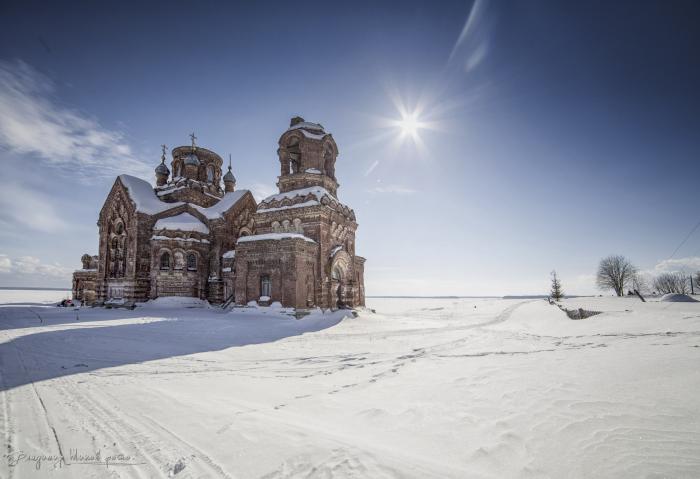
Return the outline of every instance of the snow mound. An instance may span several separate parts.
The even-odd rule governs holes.
[[[660,301],[665,302],[698,302],[697,300],[685,294],[671,293],[662,296]]]
[[[209,306],[208,301],[190,297],[183,297],[171,296],[169,297],[160,297],[153,300],[150,300],[144,303],[138,304],[139,307],[146,308],[205,308]]]

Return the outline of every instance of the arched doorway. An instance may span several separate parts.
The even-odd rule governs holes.
[[[342,308],[353,307],[352,300],[352,296],[347,294],[348,290],[348,284],[350,280],[350,256],[344,251],[339,249],[334,256],[331,265],[331,273],[330,304],[332,308]]]
[[[331,303],[333,307],[340,309],[345,307],[344,292],[344,275],[342,270],[339,266],[335,266],[332,270],[331,277]]]

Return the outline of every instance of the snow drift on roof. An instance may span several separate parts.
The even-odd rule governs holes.
[[[302,239],[308,242],[316,243],[313,239],[298,233],[269,233],[257,235],[245,236],[238,238],[237,243],[270,240],[295,239],[295,238]]]
[[[322,187],[317,186],[310,187],[294,190],[288,192],[272,195],[264,199],[261,203],[269,203],[269,202],[282,200],[286,198],[292,199],[298,196],[306,197],[310,192],[319,202],[325,195],[336,201],[337,200],[329,191]]]
[[[287,131],[293,130],[300,129],[312,130],[318,132],[325,132],[323,126],[319,124],[310,122],[303,121],[289,127]]]
[[[139,178],[129,175],[123,174],[118,177],[122,183],[126,188],[130,197],[136,206],[136,211],[153,215],[184,204],[183,202],[170,203],[166,203],[162,201],[157,197],[152,185],[148,182]]]
[[[237,191],[225,193],[219,202],[208,208],[192,205],[195,208],[203,214],[209,219],[215,219],[220,218],[222,214],[226,212],[234,206],[249,190],[237,190]]]
[[[185,212],[175,216],[159,219],[153,229],[158,231],[164,229],[168,230],[191,231],[207,234],[209,233],[209,228],[198,219],[189,213]]]
[[[134,176],[123,174],[119,178],[128,191],[129,195],[136,205],[137,211],[152,215],[160,213],[185,204],[184,202],[166,202],[161,200],[150,183]],[[191,206],[196,209],[208,219],[217,219],[237,203],[249,190],[239,190],[232,192],[228,192],[213,206],[206,208],[192,204]],[[172,189],[166,190],[160,189],[159,193],[170,193],[178,189],[188,188],[185,186],[179,186]]]
[[[304,202],[292,204],[292,205],[278,207],[259,209],[258,212],[262,213],[266,213],[284,210],[295,208],[300,208],[313,206],[317,206],[321,204],[318,200],[310,200]]]

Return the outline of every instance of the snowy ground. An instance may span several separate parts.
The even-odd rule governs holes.
[[[341,315],[315,315],[299,321],[269,310],[239,310],[230,314],[214,308],[143,307],[135,310],[63,309],[40,305],[41,297],[2,293],[5,303],[26,303],[0,307],[1,436],[4,455],[0,477],[268,477],[418,477],[461,478],[562,477],[700,477],[700,303],[645,303],[629,298],[584,298],[567,300],[565,305],[606,312],[577,322],[543,300],[452,299],[373,299],[368,302],[378,312],[342,319]],[[54,301],[64,297],[53,292],[38,292]]]

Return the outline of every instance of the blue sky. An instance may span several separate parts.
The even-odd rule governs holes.
[[[673,251],[699,221],[700,135],[700,9],[692,2],[478,2],[257,2],[71,3],[4,2],[0,12],[5,22],[0,34],[0,161],[4,178],[0,194],[0,285],[63,286],[84,252],[97,253],[97,214],[116,175],[125,171],[152,180],[162,142],[172,147],[188,143],[188,134],[195,130],[200,144],[225,156],[231,152],[239,188],[249,188],[259,197],[272,193],[278,172],[276,142],[295,114],[323,124],[339,143],[339,199],[354,208],[359,221],[357,253],[367,257],[367,294],[462,295],[543,293],[548,287],[550,270],[557,269],[567,293],[595,293],[593,275],[600,257],[615,253],[627,255],[640,269],[650,272],[700,269],[700,230],[696,230],[671,258]],[[419,125],[415,135],[407,134],[396,122],[411,114]]]

